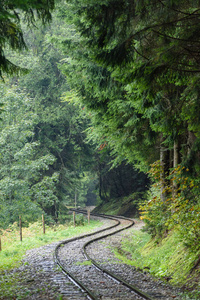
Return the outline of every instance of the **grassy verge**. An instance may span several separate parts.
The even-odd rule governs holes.
[[[41,222],[32,224],[28,227],[23,229],[23,239],[21,243],[19,240],[19,228],[15,223],[6,230],[1,230],[2,250],[0,253],[0,299],[29,299],[29,297],[39,297],[42,299],[47,299],[49,290],[54,293],[54,299],[62,300],[62,295],[60,295],[56,288],[44,281],[39,284],[33,280],[29,268],[19,269],[13,269],[16,267],[20,266],[22,258],[27,250],[35,248],[61,240],[69,238],[93,231],[96,227],[100,226],[102,223],[98,221],[91,220],[88,226],[86,218],[77,216],[77,221],[82,225],[75,227],[69,224],[50,227],[46,226],[46,232],[44,235],[42,229]],[[40,272],[38,274],[40,277]]]
[[[68,224],[64,225],[60,225],[52,227],[46,227],[46,232],[44,235],[42,232],[42,227],[40,223],[30,224],[28,228],[23,228],[23,239],[21,243],[19,240],[19,230],[17,224],[14,224],[7,229],[1,231],[2,250],[0,253],[0,271],[5,270],[11,269],[20,265],[21,260],[26,251],[30,249],[39,247],[57,241],[73,237],[93,230],[102,224],[98,221],[90,220],[89,226],[85,220],[85,225],[74,227]]]
[[[151,239],[150,235],[144,232],[133,230],[127,238],[123,240],[122,244],[120,249],[115,249],[115,253],[117,257],[126,263],[135,266],[135,267],[149,272],[156,277],[162,278],[174,284],[187,287],[190,291],[189,293],[182,295],[182,299],[200,299],[199,274],[200,276],[199,268],[191,275],[191,270],[198,257],[198,253],[191,253],[180,240],[177,232],[173,232],[164,239],[158,243],[157,241]]]

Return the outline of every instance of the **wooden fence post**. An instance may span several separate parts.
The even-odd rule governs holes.
[[[19,223],[20,237],[20,241],[22,241],[22,227],[21,216],[19,216]]]
[[[89,208],[87,212],[88,220],[88,224],[90,224],[90,212]]]
[[[43,234],[45,234],[45,225],[44,214],[42,214],[42,218],[43,230]]]
[[[75,211],[73,211],[73,220],[74,228],[76,226],[75,219]]]

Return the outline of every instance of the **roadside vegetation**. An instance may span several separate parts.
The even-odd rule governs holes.
[[[163,234],[160,229],[159,234],[153,236],[147,223],[145,223],[144,214],[139,214],[140,200],[135,201],[134,195],[130,196],[123,199],[112,199],[107,203],[101,204],[95,208],[95,211],[110,214],[126,215],[127,216],[136,218],[136,222],[143,222],[143,226],[141,230],[131,229],[124,238],[120,247],[113,249],[116,256],[125,263],[131,265],[144,272],[148,272],[157,278],[161,278],[165,282],[181,287],[185,290],[182,299],[194,300],[199,299],[200,293],[199,281],[200,277],[199,256],[199,252],[190,247],[186,244],[187,236],[185,238],[180,230],[174,228]],[[119,202],[124,203],[120,208]],[[163,218],[160,214],[157,218]],[[154,215],[159,213],[155,210]],[[135,209],[132,208],[134,204]]]
[[[154,276],[160,278],[164,281],[177,286],[181,287],[186,290],[182,295],[182,299],[193,299],[191,300],[199,299],[200,295],[199,279],[200,275],[200,269],[192,269],[198,260],[198,255],[187,248],[181,240],[178,232],[176,231],[171,232],[167,237],[159,240],[151,237],[148,233],[143,230],[140,231],[132,229],[123,241],[120,248],[114,250],[116,256],[125,263],[133,266],[137,269],[144,272],[148,272]]]
[[[88,226],[88,221],[85,216],[76,215],[76,227],[74,227],[73,222],[70,220],[64,224],[50,226],[46,226],[46,234],[42,233],[43,229],[40,221],[33,223],[28,226],[23,228],[23,239],[21,243],[19,240],[19,229],[17,224],[10,225],[6,230],[1,230],[2,247],[2,251],[0,251],[0,299],[26,299],[31,296],[32,293],[36,292],[46,293],[49,287],[50,286],[38,286],[30,290],[27,284],[30,279],[29,271],[26,271],[26,264],[24,270],[19,272],[18,269],[22,265],[22,261],[25,255],[27,250],[40,247],[58,241],[67,239],[76,236],[81,235],[87,232],[91,232],[102,224],[100,221],[90,220],[90,224]],[[62,296],[55,289],[55,297],[62,300]]]
[[[90,224],[87,223],[87,219],[82,216],[76,216],[77,227],[76,227],[70,222],[63,224],[50,226],[46,226],[46,233],[44,234],[41,232],[43,231],[41,222],[36,222],[28,226],[23,228],[23,238],[20,242],[19,229],[17,223],[12,224],[6,229],[1,231],[2,251],[0,251],[0,274],[6,270],[12,269],[20,265],[23,258],[27,250],[35,248],[58,241],[67,239],[93,230],[97,227],[101,225],[100,221],[90,220]]]

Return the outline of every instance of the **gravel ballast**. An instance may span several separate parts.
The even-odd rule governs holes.
[[[71,282],[70,280],[55,263],[54,258],[54,251],[59,242],[27,251],[26,255],[21,266],[11,271],[0,274],[0,281],[8,280],[12,280],[16,281],[16,290],[13,290],[11,295],[4,297],[0,297],[1,300],[8,299],[61,299],[63,300],[88,299],[78,286]],[[90,256],[95,259],[106,268],[123,277],[131,283],[136,285],[141,289],[156,299],[164,300],[170,300],[174,299],[181,300],[179,296],[180,290],[162,282],[161,280],[156,280],[146,272],[137,271],[134,267],[124,264],[113,255],[112,247],[119,247],[125,233],[121,232],[107,238],[102,241],[95,242],[94,247],[90,244],[87,249]],[[118,290],[114,292],[114,282],[113,285],[113,292],[110,286],[109,280],[106,275],[102,275],[101,285],[104,286],[105,294],[99,295],[99,299],[109,300],[114,299],[116,300],[121,299],[127,300],[132,299],[140,299],[138,296],[126,293],[119,285]],[[74,261],[74,268],[79,268],[83,279],[87,279],[88,269],[94,268],[91,264],[85,265],[81,263],[81,257],[74,257],[74,247],[81,249],[82,241],[76,241],[75,245],[68,247],[67,252],[62,247],[62,256],[67,268],[67,260]],[[110,220],[105,220],[102,228],[107,227],[107,225],[114,222]],[[94,288],[94,292],[99,283],[93,280]],[[135,230],[140,229],[141,224],[136,223]],[[109,290],[109,292],[106,297],[106,290]],[[75,265],[75,260],[80,263]],[[125,292],[126,298],[122,297]]]

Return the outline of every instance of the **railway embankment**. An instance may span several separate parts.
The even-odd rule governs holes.
[[[137,217],[134,229],[127,232],[121,243],[116,246],[114,251],[117,258],[121,259],[125,263],[134,267],[137,269],[150,274],[156,278],[165,282],[181,288],[188,295],[186,299],[200,299],[200,253],[195,253],[189,248],[185,246],[177,231],[172,231],[170,232],[162,238],[153,238],[145,230],[145,223],[139,219],[139,215],[137,211],[137,200],[130,196],[124,199],[114,199],[102,204],[94,209],[99,213],[103,212],[119,214]],[[135,230],[139,227],[139,231]]]

